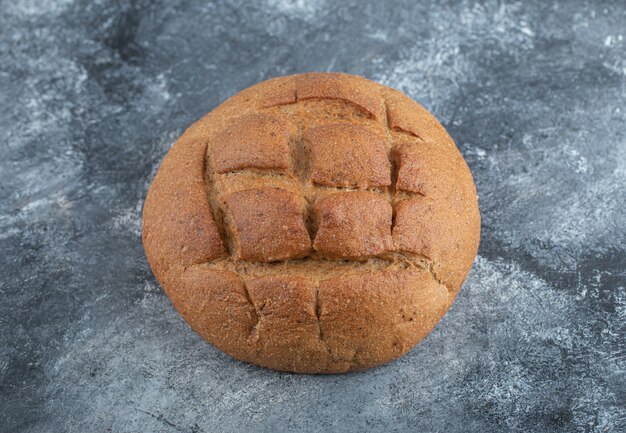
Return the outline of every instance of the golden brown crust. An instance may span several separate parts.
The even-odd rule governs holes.
[[[307,371],[301,367],[313,363],[324,365],[326,361],[326,349],[324,344],[319,338],[319,324],[316,309],[317,288],[315,282],[308,278],[293,276],[279,276],[270,275],[251,279],[247,284],[249,294],[258,314],[259,319],[254,331],[253,339],[257,340],[255,358],[265,365],[282,370]],[[289,354],[286,356],[276,357],[276,354]]]
[[[383,92],[385,96],[387,115],[387,121],[388,125],[391,130],[408,134],[416,137],[423,141],[435,143],[449,148],[455,145],[441,124],[423,107],[404,94],[392,89],[386,88]]]
[[[239,359],[245,359],[250,353],[250,336],[253,332],[258,320],[254,307],[249,301],[246,291],[239,277],[235,273],[227,271],[210,270],[197,267],[190,267],[180,272],[176,280],[164,285],[168,295],[179,312],[195,331],[199,333],[220,349]]]
[[[192,328],[218,348],[241,360],[285,371],[331,373],[368,368],[401,356],[427,335],[450,307],[476,255],[481,228],[475,189],[468,167],[444,128],[425,109],[401,93],[359,77],[344,74],[314,73],[272,79],[251,87],[233,96],[186,131],[166,156],[147,195],[143,217],[143,240],[149,264],[175,306]]]
[[[241,116],[236,119],[222,132],[216,138],[211,149],[211,158],[213,162],[213,170],[217,173],[223,173],[250,168],[263,169],[273,169],[285,171],[291,167],[291,157],[289,147],[289,142],[291,135],[290,124],[285,120],[271,115],[260,113],[250,113]]]
[[[353,192],[341,192],[326,196],[316,203],[315,210],[319,224],[313,247],[325,257],[346,259],[371,257],[390,251],[393,245],[391,236],[392,214],[392,208],[385,196],[378,193],[366,191],[357,191]]]
[[[381,120],[384,114],[384,105],[383,101],[377,93],[372,91],[371,82],[360,77],[356,76],[350,76],[346,74],[326,73],[309,73],[296,76],[296,100],[317,99],[339,99],[356,105],[366,111],[376,120]]]
[[[387,146],[384,140],[361,126],[344,123],[335,123],[308,129],[304,135],[304,139],[310,143],[312,168],[311,181],[317,185],[340,187],[358,187],[363,188],[389,186],[391,182],[390,162],[387,155]]]
[[[261,262],[267,262],[290,259],[295,259],[307,255],[311,248],[311,242],[304,221],[303,208],[299,198],[296,194],[282,189],[270,187],[263,187],[230,193],[225,199],[226,211],[232,223],[229,227],[237,247],[232,253],[233,260],[243,260]]]
[[[462,158],[454,158],[446,148],[437,144],[408,141],[397,144],[392,151],[397,167],[396,189],[400,191],[419,194],[423,196],[436,197],[447,199],[455,188],[459,187],[455,185],[457,178],[455,171],[461,167]]]
[[[322,326],[322,336],[329,349],[331,361],[348,370],[368,368],[401,356],[429,333],[449,307],[450,301],[447,289],[432,279],[427,272],[419,270],[406,270],[402,271],[382,271],[343,276],[321,281],[319,287],[320,319]]]
[[[209,207],[203,177],[205,147],[186,133],[166,157],[152,184],[144,205],[143,220],[143,241],[147,256],[157,276],[172,266],[197,264],[226,256],[226,250],[219,235],[219,231]]]

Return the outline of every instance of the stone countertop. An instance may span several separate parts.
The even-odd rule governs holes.
[[[257,2],[110,2],[25,0],[0,4],[0,432],[269,432],[499,432],[626,432],[626,5],[623,1],[419,2],[266,0]],[[150,272],[140,243],[140,214],[146,191],[162,157],[183,129],[235,92],[268,77],[312,70],[353,72],[402,90],[430,109],[448,128],[473,171],[480,197],[483,222],[480,254],[452,310],[429,337],[399,361],[362,373],[332,376],[313,376],[279,373],[234,361],[202,341],[180,318]]]

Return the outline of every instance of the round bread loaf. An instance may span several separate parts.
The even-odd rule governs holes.
[[[232,97],[188,129],[167,153],[148,193],[143,212],[143,243],[152,270],[183,318],[207,341],[236,359],[279,370],[313,373],[336,373],[370,368],[401,356],[423,339],[449,309],[475,258],[481,233],[477,196],[470,171],[450,136],[429,112],[402,93],[357,76],[333,73],[307,73],[268,80],[253,86]]]

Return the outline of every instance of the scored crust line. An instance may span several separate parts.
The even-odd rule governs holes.
[[[439,284],[444,286],[447,289],[448,293],[452,293],[453,291],[448,285],[439,278],[434,268],[434,261],[426,256],[422,254],[412,253],[412,255],[423,263],[420,267],[425,270],[430,274],[431,278]]]
[[[388,105],[387,102],[381,94],[381,96],[385,112],[383,117],[384,121],[383,123],[385,127],[384,129],[387,143],[387,157],[389,161],[390,173],[390,185],[386,190],[386,195],[389,203],[392,209],[392,220],[390,229],[392,237],[396,221],[396,215],[395,202],[397,189],[396,186],[398,174],[398,168],[393,154],[395,145],[389,125],[390,125]]]
[[[312,247],[316,234],[315,225],[313,221],[314,217],[313,202],[308,190],[309,188],[312,167],[311,154],[311,149],[305,144],[303,126],[293,121],[288,115],[290,121],[294,123],[297,129],[297,135],[290,140],[291,151],[293,172],[294,176],[297,180],[299,185],[300,194],[304,202],[304,217],[303,221],[307,231]]]
[[[332,358],[332,354],[331,349],[325,337],[324,331],[322,326],[321,315],[321,306],[319,298],[319,285],[320,281],[318,279],[315,286],[315,301],[314,310],[316,318],[318,331],[318,338],[320,342],[324,345],[327,351],[330,360]]]
[[[262,176],[274,176],[287,179],[291,177],[284,170],[278,169],[267,169],[253,168],[251,167],[249,168],[234,169],[220,173],[218,174],[224,176],[231,175],[235,175],[243,173],[250,174],[256,174]]]
[[[392,236],[396,223],[396,204],[400,201],[408,198],[412,196],[417,196],[426,197],[423,193],[411,191],[398,191],[397,185],[400,167],[395,157],[394,152],[396,145],[392,132],[402,133],[418,139],[423,142],[426,142],[420,135],[406,131],[400,128],[391,128],[392,123],[390,117],[389,102],[383,97],[385,110],[386,132],[388,143],[388,154],[391,170],[391,184],[388,193],[389,198],[392,209],[392,223],[391,228]],[[421,261],[420,267],[428,272],[433,280],[447,288],[448,294],[454,291],[438,277],[434,269],[434,264],[433,260],[422,254],[410,253]],[[400,250],[396,253],[405,256]]]
[[[218,230],[219,236],[224,248],[228,251],[228,254],[231,258],[233,253],[231,245],[233,241],[231,237],[230,228],[225,221],[224,211],[221,207],[217,198],[218,193],[215,180],[215,174],[210,157],[210,144],[207,140],[203,164],[203,184],[204,184],[208,200],[210,210]]]
[[[335,266],[339,265],[339,268],[345,268],[346,272],[342,272],[341,275],[357,274],[361,272],[349,272],[358,268],[353,265],[360,265],[370,271],[382,271],[400,268],[413,268],[428,272],[433,280],[451,290],[436,274],[433,268],[433,260],[421,254],[413,253],[391,252],[375,256],[363,261],[349,261],[317,260],[318,263],[331,263]],[[284,275],[285,264],[300,265],[309,260],[314,260],[314,256],[308,256],[303,258],[282,260],[270,263],[241,260],[234,262],[226,258],[196,264],[189,267],[217,270],[226,270],[234,272],[242,278],[247,277],[256,278],[271,275]],[[313,276],[309,275],[306,271],[298,270],[296,266],[289,275],[306,276],[319,282],[326,280],[318,278],[320,273],[327,275],[329,279],[334,277],[324,267],[312,270]]]
[[[252,318],[251,316],[252,325],[250,329],[248,334],[248,338],[252,338],[257,330],[257,326],[260,320],[260,316],[255,304],[253,302],[247,287],[246,281],[239,275],[240,282],[242,286],[245,299],[252,308]]]
[[[392,123],[390,119],[390,112],[388,102],[385,98],[383,98],[384,102],[385,110],[386,114],[385,116],[387,129],[391,132],[394,132],[418,138],[420,141],[425,142],[425,141],[419,134],[405,130],[397,126],[392,128]]]
[[[317,321],[319,339],[324,342],[324,335],[321,324],[321,306],[319,300],[319,282],[317,282],[315,290],[315,314]]]

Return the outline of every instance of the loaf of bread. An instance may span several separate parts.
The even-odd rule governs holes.
[[[200,336],[236,359],[279,370],[312,373],[334,373],[365,369],[393,360],[410,350],[432,330],[454,301],[476,255],[480,236],[480,220],[476,192],[470,171],[450,136],[429,112],[402,93],[357,76],[332,73],[310,73],[267,80],[238,93],[193,125],[180,137],[164,159],[146,198],[143,214],[143,241],[149,264],[177,310]]]

